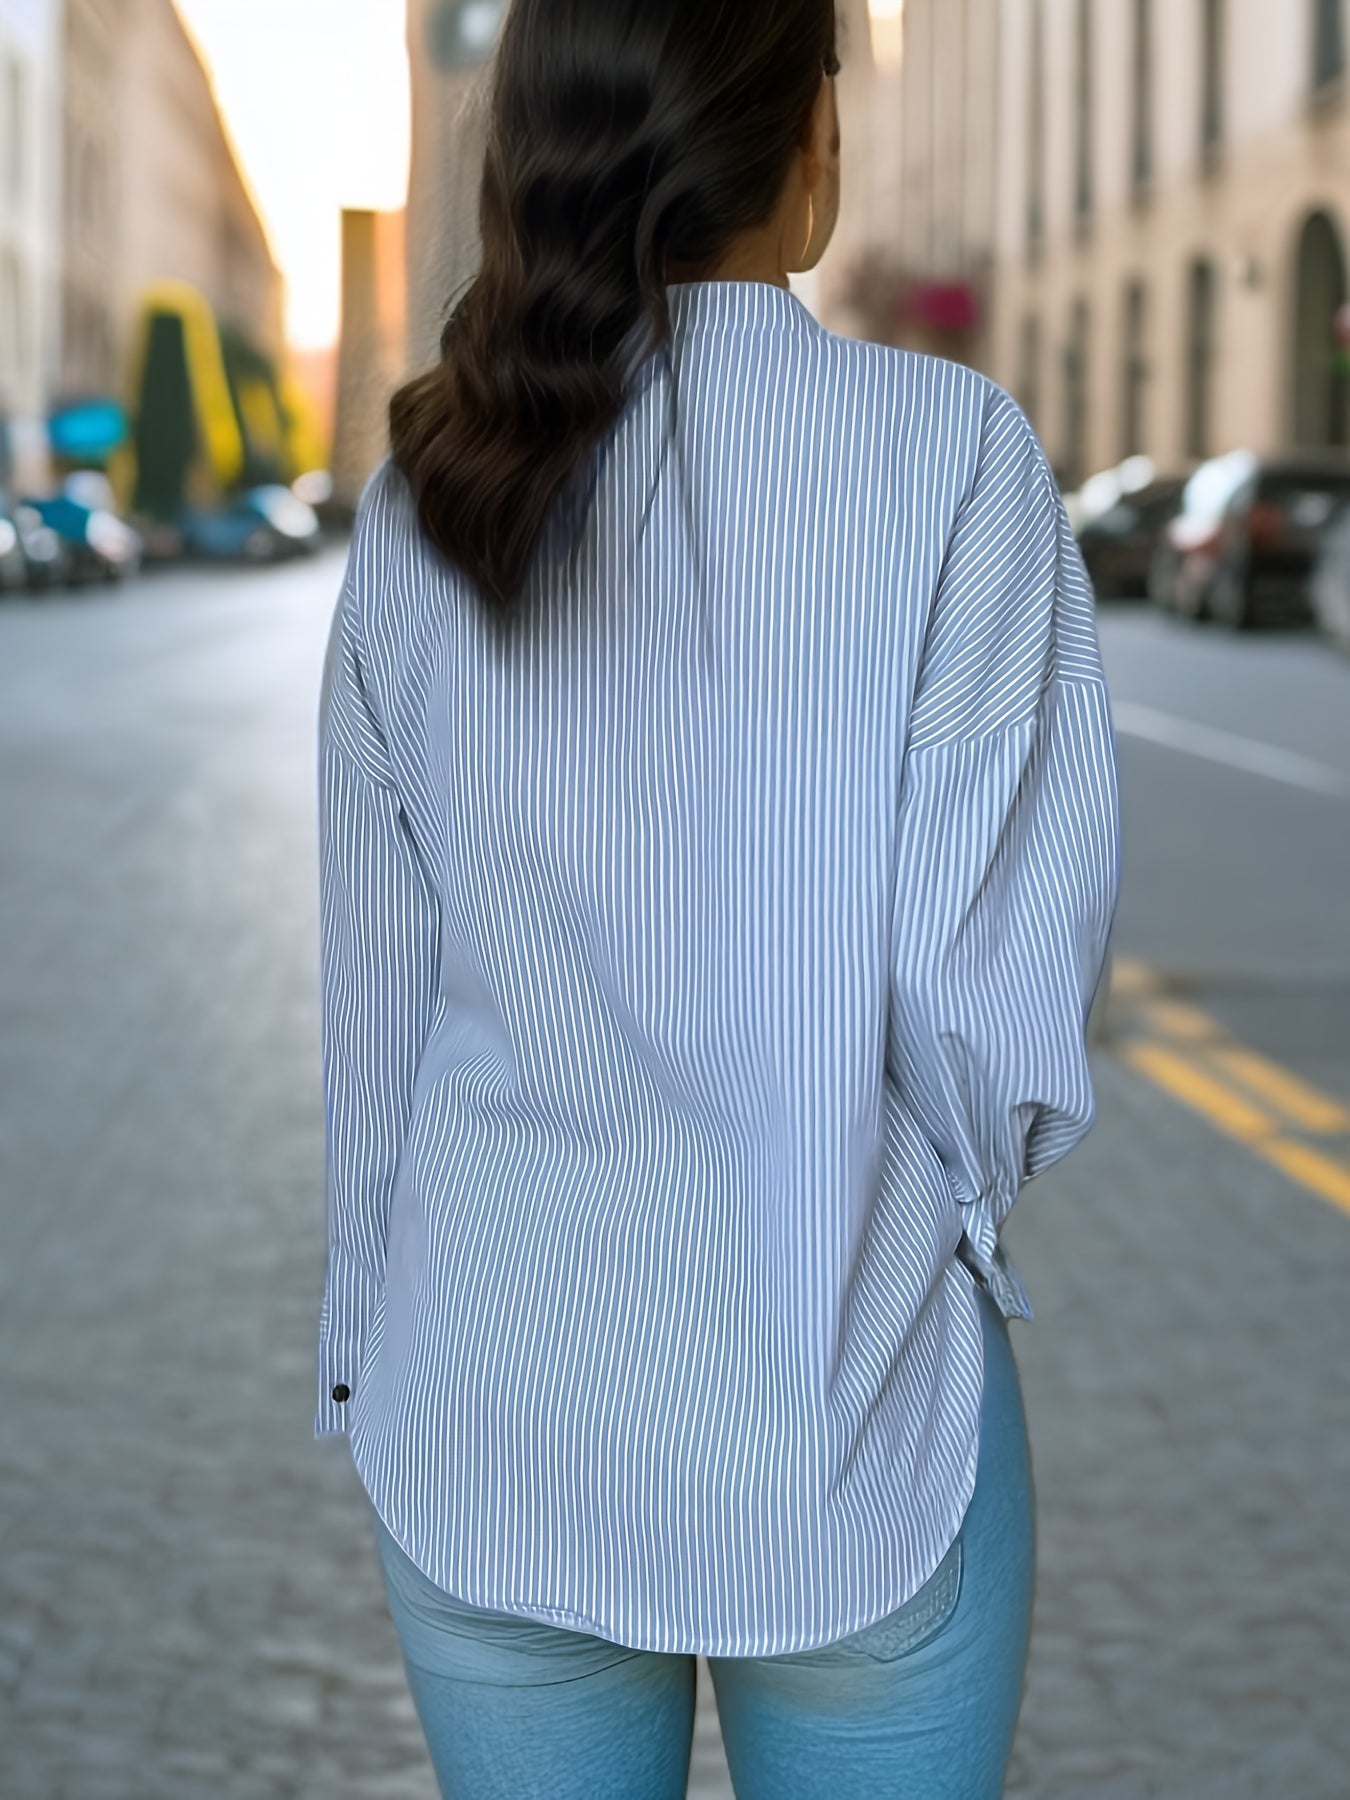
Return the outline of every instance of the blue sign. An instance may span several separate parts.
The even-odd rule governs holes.
[[[110,399],[96,399],[63,407],[48,420],[48,434],[52,451],[57,456],[74,461],[102,461],[127,439],[128,419],[120,404]]]

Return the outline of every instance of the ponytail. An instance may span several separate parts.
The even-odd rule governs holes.
[[[556,497],[613,427],[644,362],[670,340],[666,268],[711,266],[735,236],[770,217],[834,48],[834,0],[741,0],[727,13],[718,0],[513,0],[498,49],[480,206],[484,255],[479,275],[444,327],[439,364],[398,391],[390,409],[392,456],[416,495],[422,528],[437,547],[474,580],[486,605],[503,615],[514,611]]]

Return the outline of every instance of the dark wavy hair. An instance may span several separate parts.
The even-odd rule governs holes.
[[[391,453],[415,495],[422,527],[441,552],[473,578],[490,609],[505,617],[514,611],[554,501],[618,418],[645,360],[671,340],[666,271],[711,271],[736,236],[769,220],[807,130],[823,73],[837,70],[835,0],[512,0],[496,55],[480,210],[483,256],[480,272],[444,326],[439,363],[401,389],[390,404]]]

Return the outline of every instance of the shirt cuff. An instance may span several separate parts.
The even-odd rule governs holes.
[[[1026,1290],[1015,1264],[1002,1244],[992,1232],[992,1226],[976,1235],[986,1240],[983,1245],[972,1238],[971,1229],[977,1223],[971,1219],[958,1245],[957,1255],[974,1277],[990,1294],[1004,1318],[1033,1319],[1034,1315]]]

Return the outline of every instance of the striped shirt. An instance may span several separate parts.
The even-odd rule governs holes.
[[[396,1540],[434,1582],[466,1602],[658,1651],[750,1656],[816,1647],[863,1628],[912,1596],[952,1544],[974,1485],[983,1374],[977,1279],[1012,1313],[1029,1311],[998,1234],[1021,1185],[1081,1139],[1094,1114],[1084,1035],[1117,895],[1118,811],[1114,749],[1089,583],[1042,448],[1005,390],[965,366],[834,336],[788,290],[750,281],[672,286],[673,344],[649,360],[622,416],[550,523],[519,629],[504,632],[421,533],[404,479],[386,462],[364,494],[325,666],[320,707],[320,874],[329,1254],[319,1331],[317,1436],[346,1432],[359,1477]]]

